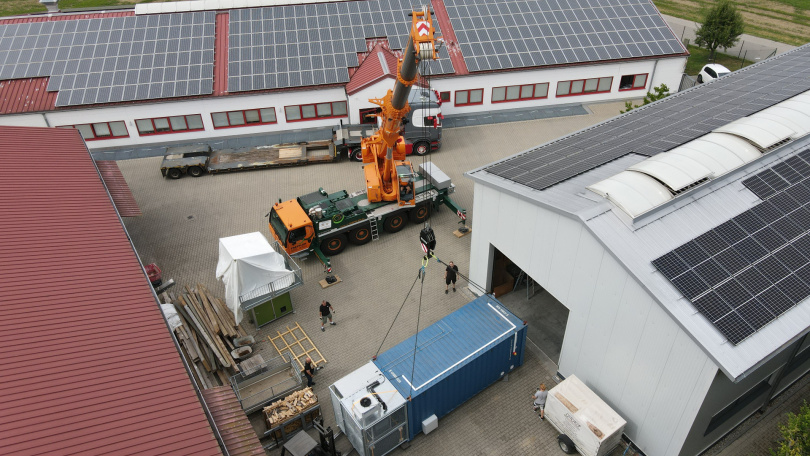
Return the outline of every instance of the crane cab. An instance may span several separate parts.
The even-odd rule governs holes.
[[[271,210],[269,214],[269,225],[270,231],[276,240],[288,254],[294,254],[306,250],[310,247],[315,236],[315,232],[312,221],[295,199],[280,203],[276,203]]]
[[[395,167],[397,175],[398,187],[398,201],[400,206],[415,204],[415,190],[414,183],[416,175],[413,170],[410,162],[405,161],[401,161],[396,163]]]

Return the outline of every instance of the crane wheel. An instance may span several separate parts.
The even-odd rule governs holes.
[[[371,236],[370,226],[367,224],[353,230],[349,234],[349,242],[355,245],[363,245],[371,241],[372,237]]]
[[[341,234],[324,239],[320,245],[321,250],[324,254],[329,256],[336,255],[342,252],[345,248],[347,243],[346,236]]]
[[[416,224],[422,223],[430,214],[431,208],[429,203],[423,203],[418,205],[413,209],[409,213],[409,217],[412,222]]]
[[[384,231],[391,233],[395,233],[403,229],[405,224],[405,215],[402,213],[390,216],[384,221],[383,226]]]

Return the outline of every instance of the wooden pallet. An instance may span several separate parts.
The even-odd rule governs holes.
[[[286,332],[277,331],[278,336],[273,337],[267,336],[278,353],[281,355],[286,351],[297,361],[302,371],[303,369],[305,360],[309,356],[312,360],[315,367],[325,364],[327,361],[320,352],[303,329],[297,321],[294,327],[286,326],[287,330]]]
[[[322,288],[326,288],[337,284],[338,283],[342,282],[342,281],[339,276],[335,275],[336,281],[333,283],[329,283],[324,279],[320,280],[320,284]]]

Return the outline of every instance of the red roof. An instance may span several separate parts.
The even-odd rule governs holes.
[[[228,67],[229,24],[229,12],[217,12],[215,23],[215,38],[214,61],[213,88],[213,96],[227,95]]]
[[[464,75],[469,74],[469,72],[464,59],[448,14],[445,6],[443,0],[432,0],[432,4],[435,17],[439,23],[445,43],[447,47],[448,53],[454,68],[456,75]]]
[[[230,456],[264,456],[266,453],[261,444],[256,433],[237,399],[233,390],[229,385],[206,389],[202,391],[206,403],[210,409],[225,445]]]
[[[80,455],[169,454],[217,455],[222,453],[164,320],[146,276],[77,129],[0,127],[0,271],[4,271],[0,293],[0,352],[3,362],[0,402],[3,455],[45,454]]]
[[[90,12],[84,13],[80,12],[74,13],[60,13],[56,14],[52,13],[35,14],[10,18],[4,18],[0,19],[0,25],[23,23],[42,22],[50,21],[71,20],[89,19],[115,17],[135,16],[134,8],[126,11],[108,12]]]
[[[47,92],[47,88],[49,77],[40,77],[38,78],[32,78],[0,81],[0,114],[32,112],[51,110],[55,110],[55,103],[58,92]]]
[[[120,216],[125,217],[132,217],[141,216],[142,213],[137,204],[120,170],[116,161],[95,161],[96,165],[102,177],[103,181],[113,200],[115,206]]]
[[[352,94],[384,78],[395,78],[397,71],[397,59],[391,51],[386,48],[381,44],[377,44],[369,53],[351,77],[349,82],[345,85],[347,94]]]

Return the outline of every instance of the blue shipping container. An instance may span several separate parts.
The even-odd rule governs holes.
[[[418,333],[418,348],[414,358],[414,347],[417,337],[413,336],[380,355],[374,363],[404,398],[413,398],[408,404],[409,440],[422,431],[422,421],[433,415],[442,417],[523,363],[527,328],[525,324],[493,297],[483,296],[469,303]]]

